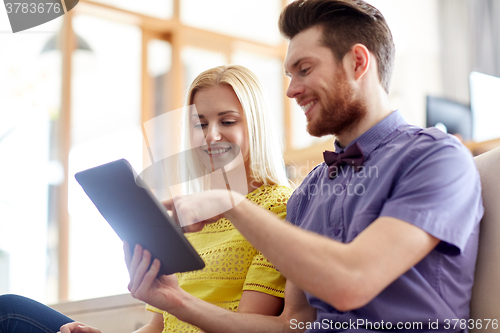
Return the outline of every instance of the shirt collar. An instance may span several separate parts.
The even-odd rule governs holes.
[[[382,143],[384,143],[386,139],[392,133],[400,126],[407,123],[406,122],[398,110],[394,111],[376,124],[360,136],[351,142],[347,147],[343,148],[340,147],[338,142],[336,139],[334,144],[335,148],[335,152],[340,153],[348,147],[352,145],[357,142],[362,150],[364,155],[366,156],[370,155],[373,150]]]

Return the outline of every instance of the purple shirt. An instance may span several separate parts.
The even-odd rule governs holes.
[[[455,331],[461,331],[460,324],[456,325],[458,319],[469,319],[469,305],[478,245],[479,222],[483,214],[479,176],[470,152],[455,138],[433,128],[423,129],[406,123],[399,112],[395,111],[352,142],[357,142],[366,156],[362,169],[356,172],[349,166],[339,169],[337,178],[329,179],[326,163],[319,164],[294,192],[287,205],[287,220],[304,229],[325,235],[339,242],[349,243],[371,223],[379,217],[386,216],[403,220],[416,226],[442,241],[430,254],[391,284],[369,303],[363,307],[352,311],[341,312],[316,297],[306,293],[308,301],[317,311],[316,327],[306,332],[327,331],[370,331],[383,328],[395,331],[403,325],[412,325],[415,331],[439,332],[446,328],[455,326]],[[428,328],[436,325],[439,320],[439,330]],[[335,143],[336,153],[343,150]]]

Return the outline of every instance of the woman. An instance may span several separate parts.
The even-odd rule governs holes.
[[[279,147],[271,129],[258,82],[253,73],[241,66],[221,66],[201,73],[193,82],[187,95],[187,104],[196,106],[187,108],[184,123],[184,148],[187,152],[179,170],[186,193],[193,193],[210,189],[225,188],[245,194],[247,199],[266,208],[284,218],[286,213],[286,202],[290,194]],[[213,223],[204,225],[199,223],[189,227],[190,232],[185,235],[205,261],[206,267],[202,270],[178,274],[179,285],[190,294],[231,311],[255,313],[276,316],[282,311],[285,279],[232,225],[227,219],[222,218]],[[200,332],[197,328],[181,321],[165,312],[148,306],[148,310],[155,312],[151,323],[138,332]],[[61,332],[101,332],[82,323],[69,323],[61,327]],[[60,317],[59,322],[68,320]],[[0,296],[0,313],[2,305]]]
[[[264,106],[261,90],[253,73],[241,66],[220,66],[201,73],[192,83],[187,96],[187,104],[196,106],[187,109],[185,116],[183,146],[186,153],[180,172],[187,194],[212,189],[230,187],[231,190],[246,194],[246,198],[269,209],[284,218],[286,213],[286,202],[290,193],[278,144],[274,138]],[[232,225],[227,219],[223,218],[216,222],[202,226],[194,224],[202,230],[185,234],[188,239],[207,264],[203,270],[178,274],[179,285],[194,296],[232,311],[277,315],[281,312],[283,304],[284,278]],[[196,328],[154,308],[147,308],[163,315],[165,331],[198,332]]]

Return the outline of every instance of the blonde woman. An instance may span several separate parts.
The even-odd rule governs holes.
[[[187,110],[184,120],[183,145],[187,153],[180,170],[186,192],[191,193],[230,185],[232,190],[243,192],[248,200],[265,207],[284,219],[286,212],[286,202],[291,192],[285,173],[280,146],[272,131],[259,84],[254,74],[245,67],[232,65],[216,67],[200,74],[191,84],[187,97],[187,104],[196,106]],[[198,224],[198,231],[185,234],[206,263],[205,269],[177,275],[180,287],[196,297],[229,310],[279,316],[283,306],[285,279],[263,255],[258,252],[233,226],[227,219],[222,218],[213,223],[204,225]],[[164,326],[163,332],[199,332],[197,328],[179,320],[170,314],[148,306],[148,310],[155,311],[158,324],[161,318]],[[221,169],[225,172],[223,176],[214,172]]]

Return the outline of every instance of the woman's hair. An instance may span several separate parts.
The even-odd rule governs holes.
[[[204,182],[199,176],[209,175],[210,171],[206,170],[202,163],[195,155],[191,142],[190,123],[191,107],[196,93],[203,89],[215,86],[226,85],[232,88],[241,104],[243,111],[243,118],[247,128],[249,147],[249,163],[251,175],[255,181],[266,185],[275,184],[289,186],[289,182],[286,176],[282,154],[281,145],[271,125],[260,84],[255,74],[245,67],[237,65],[220,66],[204,71],[196,77],[189,88],[186,99],[186,103],[181,142],[186,155],[182,160],[180,174],[185,185],[188,180],[190,185],[183,187],[190,193],[209,189],[206,176]]]

